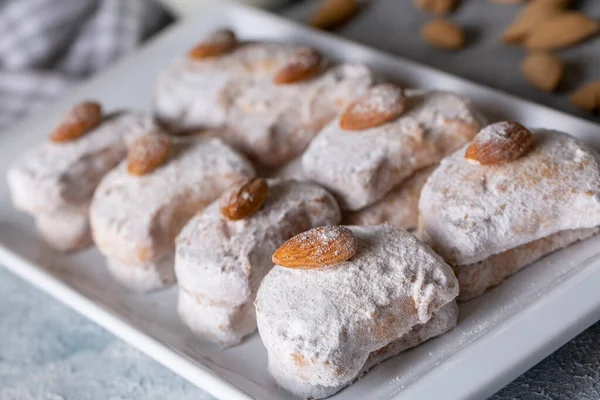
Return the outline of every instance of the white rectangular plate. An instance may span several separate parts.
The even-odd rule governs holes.
[[[600,298],[597,287],[600,280],[600,240],[598,236],[547,257],[515,275],[502,285],[476,300],[462,305],[459,325],[451,332],[390,360],[375,368],[362,379],[333,398],[338,399],[394,398],[451,399],[481,398],[493,393],[600,318]],[[3,178],[0,182],[0,263],[63,301],[181,375],[220,398],[230,400],[255,398],[273,400],[293,399],[291,395],[275,386],[267,372],[266,353],[257,334],[237,347],[224,351],[194,338],[178,320],[175,309],[176,293],[175,288],[148,295],[130,293],[111,280],[105,269],[102,256],[94,249],[68,256],[57,254],[46,247],[36,238],[31,218],[13,211]],[[312,45],[336,57],[366,63],[390,78],[408,86],[447,89],[469,96],[490,120],[513,119],[533,127],[547,127],[566,131],[600,147],[600,126],[488,89],[450,75],[309,29],[261,11],[239,6],[221,5],[167,31],[132,57],[86,84],[44,113],[0,135],[0,171],[5,171],[13,156],[44,139],[60,113],[76,100],[95,97],[111,109],[129,108],[150,110],[154,77],[175,56],[184,52],[208,31],[224,26],[232,27],[245,39],[283,40]]]

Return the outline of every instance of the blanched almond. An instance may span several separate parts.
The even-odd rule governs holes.
[[[138,138],[131,146],[128,151],[127,162],[127,169],[130,175],[140,176],[151,172],[166,161],[169,155],[171,148],[171,138],[164,132],[156,131]]]
[[[437,15],[441,15],[449,13],[454,10],[456,4],[456,0],[413,0],[413,3],[419,8]]]
[[[352,18],[359,10],[359,6],[357,0],[324,0],[308,22],[311,26],[322,29],[332,29],[338,27]]]
[[[551,50],[563,48],[577,43],[597,34],[600,30],[600,24],[595,20],[580,12],[571,11],[562,13],[541,23],[535,27],[525,41],[525,46],[531,50]]]
[[[316,76],[321,72],[322,64],[322,57],[320,53],[314,49],[305,47],[296,50],[289,61],[275,74],[274,82],[279,85],[295,83],[311,79]]]
[[[235,185],[223,193],[220,199],[220,212],[226,218],[233,221],[248,218],[260,209],[264,203],[268,195],[268,184],[263,178],[256,177],[246,179]]]
[[[587,84],[578,89],[571,97],[570,99],[573,104],[584,110],[588,112],[600,111],[600,81],[596,81]]]
[[[528,82],[542,90],[550,92],[554,91],[557,87],[564,73],[564,66],[561,60],[553,54],[542,52],[537,52],[529,55],[524,59],[521,65],[521,71]]]
[[[480,165],[491,165],[498,164],[515,160],[524,155],[530,148],[533,142],[533,138],[531,132],[523,126],[515,122],[509,121],[504,121],[489,125],[480,131],[466,150],[465,159],[470,163]]]
[[[197,60],[213,57],[217,57],[231,52],[237,45],[237,38],[234,32],[228,29],[222,29],[211,34],[199,43],[189,52],[188,56],[193,59],[199,59]]]
[[[390,83],[376,85],[370,89],[362,96],[347,107],[340,117],[340,127],[345,130],[356,131],[373,128],[382,125],[398,118],[406,109],[407,105],[407,101],[402,89]]]
[[[279,266],[290,268],[305,269],[317,268],[329,265],[335,265],[350,259],[356,252],[358,248],[358,242],[351,230],[345,227],[339,226],[326,226],[315,228],[300,234],[293,237],[276,250],[272,257],[272,261]]]
[[[82,102],[77,104],[66,114],[50,136],[52,142],[60,143],[73,140],[85,134],[100,124],[103,118],[101,105],[95,102]]]
[[[455,50],[463,47],[465,43],[466,39],[465,33],[461,27],[455,23],[448,20],[444,20],[440,19],[426,23],[422,29],[422,37],[427,43],[437,48],[448,50]]]

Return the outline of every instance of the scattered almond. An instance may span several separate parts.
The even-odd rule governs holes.
[[[552,3],[559,6],[563,7],[567,7],[568,6],[572,3],[572,0],[544,0],[547,2]]]
[[[533,0],[526,5],[520,13],[504,32],[502,39],[504,43],[511,44],[522,43],[538,25],[556,16],[565,12],[565,7],[568,3],[563,0]]]
[[[268,196],[268,184],[264,179],[257,177],[253,177],[244,180],[224,192],[220,199],[220,212],[226,218],[233,221],[248,218],[260,209]]]
[[[308,231],[295,236],[290,239],[277,249],[273,255],[272,260],[275,264],[283,267],[301,269],[309,269],[338,264],[350,259],[356,252],[358,247],[358,242],[352,231],[346,227],[338,226],[325,226],[312,229]]]
[[[571,97],[570,99],[573,104],[584,110],[588,112],[600,111],[600,81],[596,81],[587,84],[578,89]]]
[[[531,50],[550,50],[563,48],[577,43],[597,34],[600,30],[600,24],[595,20],[580,12],[572,11],[562,13],[541,23],[535,27],[525,41],[525,46]]]
[[[79,137],[90,131],[101,123],[103,118],[101,105],[95,102],[81,102],[72,107],[70,111],[66,114],[50,136],[51,142],[60,143],[70,141]]]
[[[333,29],[343,24],[356,15],[359,10],[358,0],[324,0],[318,9],[317,9],[308,22],[311,26],[322,29]]]
[[[171,149],[171,140],[168,134],[158,131],[156,131],[138,138],[131,146],[128,151],[127,162],[127,169],[130,175],[141,176],[151,172],[156,168],[164,163],[168,157]]]
[[[470,163],[480,165],[490,165],[513,161],[519,158],[529,150],[533,142],[533,138],[531,132],[523,126],[515,122],[509,121],[504,121],[489,125],[480,131],[472,142],[467,148],[465,155],[465,159]]]
[[[340,126],[343,130],[356,131],[373,128],[384,124],[394,120],[404,113],[407,107],[407,100],[402,89],[390,83],[386,83],[375,86],[370,89],[362,96],[345,109],[340,118]]]
[[[279,85],[295,83],[311,79],[321,72],[322,64],[322,57],[320,53],[314,49],[310,48],[301,48],[296,50],[289,61],[275,74],[274,82]]]
[[[234,32],[228,29],[222,29],[211,34],[195,46],[188,54],[190,58],[198,60],[213,57],[217,57],[231,52],[237,45],[237,38]]]
[[[466,36],[464,30],[457,24],[448,20],[441,19],[426,23],[422,29],[422,38],[429,44],[440,49],[451,50],[455,50],[463,47],[466,40]]]
[[[524,59],[521,65],[521,70],[526,80],[539,89],[550,92],[555,91],[564,73],[564,66],[561,60],[553,54],[542,52],[537,52],[529,55]]]
[[[419,8],[437,15],[447,14],[453,11],[456,5],[456,0],[413,0],[413,3]]]

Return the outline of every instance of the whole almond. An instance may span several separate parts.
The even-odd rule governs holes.
[[[316,76],[321,72],[323,60],[321,54],[314,49],[305,47],[296,50],[290,59],[275,75],[274,82],[279,85],[295,83],[311,79]]]
[[[595,20],[580,12],[571,11],[562,13],[541,23],[535,27],[527,38],[524,43],[526,47],[531,50],[552,50],[567,47],[587,39],[597,34],[600,30],[600,24]]]
[[[465,159],[470,163],[480,165],[491,165],[498,164],[515,160],[524,155],[530,148],[533,142],[533,138],[531,132],[523,126],[515,122],[509,121],[504,121],[489,125],[479,132],[473,141],[467,148],[465,154]]]
[[[545,1],[565,8],[569,6],[573,1],[574,0],[543,0]]]
[[[253,177],[244,180],[233,186],[223,193],[220,199],[220,211],[224,218],[234,221],[244,219],[249,217],[260,209],[268,196],[268,184],[264,179],[257,177]]]
[[[522,11],[508,27],[504,32],[502,39],[504,43],[511,44],[522,43],[538,25],[556,16],[565,12],[565,8],[567,4],[564,0],[533,0],[526,5]]]
[[[166,161],[169,155],[171,148],[171,139],[168,134],[160,131],[156,131],[149,134],[142,136],[133,142],[128,150],[127,163],[127,169],[130,175],[139,176],[147,174],[151,172]]]
[[[372,87],[362,96],[348,106],[341,115],[339,125],[343,130],[354,131],[364,130],[377,127],[396,119],[403,114],[407,107],[407,100],[402,89],[390,83],[385,83]]]
[[[447,14],[453,11],[456,5],[456,0],[413,0],[413,3],[419,8],[423,10],[434,14],[439,15]]]
[[[188,55],[190,58],[199,60],[208,58],[217,57],[231,52],[237,45],[237,38],[234,32],[228,29],[223,29],[213,32],[189,51]]]
[[[464,30],[457,24],[448,20],[441,19],[426,23],[422,29],[422,38],[429,44],[439,49],[452,50],[460,49],[465,45],[466,37]]]
[[[529,55],[524,59],[521,65],[521,71],[528,82],[542,90],[550,92],[555,91],[564,73],[564,66],[561,60],[553,54],[542,52],[537,52]]]
[[[59,124],[49,137],[52,142],[59,143],[70,141],[79,137],[90,131],[101,123],[103,118],[101,105],[95,102],[81,102],[72,107],[70,111],[64,116]]]
[[[600,111],[600,81],[596,81],[587,84],[581,87],[571,96],[570,100],[572,103],[585,111],[589,112]]]
[[[338,226],[325,226],[312,229],[308,231],[295,236],[290,239],[277,249],[273,255],[272,260],[275,264],[283,267],[299,269],[309,269],[338,264],[348,260],[355,254],[358,248],[358,242],[352,231],[346,227]]]
[[[506,4],[515,4],[524,2],[526,0],[491,0],[492,2]]]
[[[333,29],[345,23],[355,16],[359,10],[358,0],[324,0],[322,3],[312,16],[308,22],[308,24],[314,27],[322,29]]]

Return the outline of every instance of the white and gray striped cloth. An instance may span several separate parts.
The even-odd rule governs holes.
[[[72,84],[102,69],[133,50],[139,42],[159,29],[169,21],[169,17],[154,0],[0,0],[0,131],[15,121],[59,96]]]

